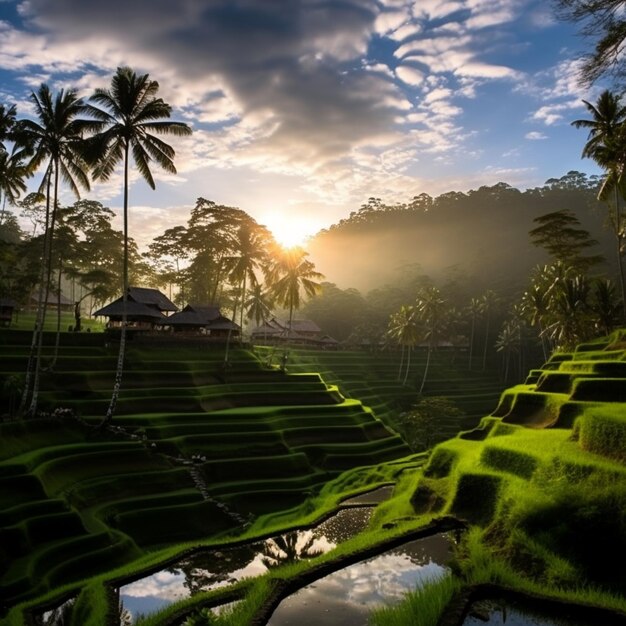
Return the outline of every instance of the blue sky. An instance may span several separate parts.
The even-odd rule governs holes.
[[[582,89],[576,82],[577,59],[585,45],[571,25],[556,21],[547,0],[216,0],[108,0],[0,0],[0,102],[17,104],[19,117],[30,115],[29,94],[44,81],[54,89],[73,86],[87,97],[96,86],[106,87],[117,65],[127,65],[160,81],[162,97],[174,106],[174,118],[186,121],[195,128],[192,137],[175,141],[178,176],[156,173],[157,191],[136,178],[131,190],[131,234],[143,244],[170,226],[183,223],[198,196],[244,209],[277,231],[315,231],[345,217],[373,195],[389,202],[407,200],[422,192],[437,195],[450,190],[463,191],[503,181],[522,189],[537,186],[572,169],[597,174],[595,166],[579,157],[586,134],[570,126],[571,120],[586,116],[581,99],[594,99],[598,92]],[[105,185],[96,185],[88,195],[119,211],[121,179],[114,178]]]

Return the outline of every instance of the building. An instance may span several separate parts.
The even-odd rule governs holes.
[[[182,333],[206,335],[212,338],[226,338],[229,334],[233,338],[238,338],[241,333],[240,326],[221,314],[219,307],[214,305],[207,305],[187,304],[182,311],[175,313],[167,318],[166,325],[172,328],[174,332]]]
[[[13,313],[16,308],[16,302],[9,298],[0,298],[0,326],[10,326],[13,318]]]
[[[165,314],[179,310],[163,293],[156,289],[148,288],[130,287],[128,293],[126,304],[126,313],[127,327],[137,330],[150,330],[165,326],[169,318]],[[124,307],[123,298],[121,297],[96,311],[92,315],[108,317],[109,321],[106,327],[111,328],[121,327]]]

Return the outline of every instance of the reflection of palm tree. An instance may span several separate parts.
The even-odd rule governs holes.
[[[298,531],[294,531],[269,539],[264,544],[262,550],[263,555],[261,559],[262,563],[269,569],[283,565],[295,563],[300,560],[313,558],[323,553],[322,550],[313,548],[316,538],[314,534],[309,531],[305,533]]]
[[[54,608],[53,610],[35,617],[33,621],[38,626],[69,626],[72,621],[72,616],[76,598],[71,598],[71,599]]]

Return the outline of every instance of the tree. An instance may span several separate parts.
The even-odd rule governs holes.
[[[436,348],[439,341],[443,336],[447,327],[449,310],[447,305],[441,296],[439,289],[435,287],[431,287],[423,289],[417,299],[416,308],[419,319],[423,328],[423,337],[427,343],[427,358],[421,383],[419,393],[422,394],[427,379],[432,351]]]
[[[24,153],[14,145],[13,151],[8,149],[6,142],[15,140],[16,118],[16,109],[15,105],[10,106],[0,105],[0,201],[1,205],[0,212],[0,225],[5,217],[7,199],[10,204],[14,204],[22,192],[26,191],[25,179],[33,174],[24,164]]]
[[[403,384],[406,384],[410,367],[410,358],[412,348],[416,345],[420,338],[421,332],[417,317],[417,312],[414,306],[408,305],[402,305],[398,311],[390,316],[387,332],[387,336],[398,343],[401,347],[401,357],[398,375],[398,380],[400,380],[404,358],[405,349],[407,349],[407,360]]]
[[[486,369],[487,353],[489,342],[489,335],[492,315],[498,303],[498,298],[495,292],[488,290],[480,297],[480,304],[481,312],[485,319],[485,332],[483,348],[482,368],[483,372]]]
[[[519,353],[521,349],[521,329],[517,320],[507,320],[503,325],[496,341],[496,350],[503,353],[504,368],[503,379],[505,385],[508,381],[511,355],[515,353]]]
[[[308,254],[301,246],[288,249],[277,250],[268,271],[267,277],[273,297],[277,303],[288,308],[289,312],[288,332],[292,333],[293,317],[293,311],[299,309],[302,299],[302,295],[311,297],[320,291],[319,280],[323,278],[322,274],[316,271],[313,263],[307,259]]]
[[[567,20],[583,24],[582,34],[594,40],[594,51],[587,55],[580,72],[580,77],[583,83],[590,85],[603,76],[612,75],[618,79],[622,79],[626,73],[626,66],[623,53],[626,36],[626,20],[623,15],[626,4],[623,0],[556,0],[556,5],[559,10],[561,17]]]
[[[444,423],[449,424],[452,420],[455,424],[454,432],[458,432],[461,418],[465,415],[449,398],[442,396],[432,396],[423,398],[408,411],[400,416],[399,426],[405,440],[414,451],[422,451],[430,448],[437,443],[453,435],[453,432],[447,432]]]
[[[481,301],[476,298],[472,298],[467,308],[468,312],[471,317],[470,339],[469,344],[469,356],[468,369],[471,370],[472,368],[473,352],[475,332],[476,320],[477,316],[481,313],[482,309]]]
[[[541,215],[532,220],[537,226],[528,232],[534,245],[545,249],[554,259],[581,271],[585,271],[604,260],[601,255],[585,256],[583,253],[592,247],[596,246],[598,242],[590,237],[589,232],[581,227],[580,222],[573,212],[565,209]]]
[[[39,191],[46,190],[46,212],[41,281],[39,292],[37,316],[20,410],[24,411],[28,393],[31,397],[28,415],[34,415],[37,407],[43,333],[52,269],[54,231],[58,205],[59,179],[62,178],[76,196],[80,197],[79,188],[89,189],[88,167],[84,159],[84,135],[88,128],[88,121],[79,117],[85,110],[85,106],[75,90],[60,90],[54,97],[47,85],[42,84],[37,92],[31,92],[31,101],[34,106],[37,120],[19,120],[16,132],[17,141],[29,158],[27,168],[33,172],[45,163],[45,171]],[[31,373],[34,369],[31,389]]]
[[[273,303],[269,292],[263,289],[263,285],[256,283],[251,290],[248,299],[244,301],[244,307],[248,320],[254,320],[255,324],[259,326],[267,321],[271,313]]]
[[[156,189],[150,166],[154,162],[168,173],[177,173],[174,164],[175,150],[156,135],[186,136],[192,131],[185,123],[170,121],[171,106],[156,96],[159,88],[158,82],[150,79],[148,74],[138,76],[130,67],[118,67],[112,80],[110,89],[96,89],[86,109],[95,120],[90,127],[96,134],[91,141],[91,159],[95,164],[94,177],[99,180],[109,180],[120,160],[123,164],[123,303],[122,326],[115,380],[111,400],[105,416],[101,423],[102,428],[112,420],[120,390],[124,364],[126,333],[126,307],[129,284],[129,246],[128,223],[129,163],[131,153],[137,170],[151,188]]]
[[[621,97],[606,90],[600,94],[596,105],[583,100],[592,118],[572,121],[574,127],[589,129],[588,139],[581,156],[593,159],[606,173],[603,183],[597,197],[609,205],[609,219],[616,243],[616,252],[622,299],[623,313],[623,320],[626,324],[626,287],[622,257],[626,234],[624,226],[620,198],[624,198],[626,187],[625,171],[626,165],[626,108],[621,103]]]

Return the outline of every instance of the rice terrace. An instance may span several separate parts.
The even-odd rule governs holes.
[[[626,626],[626,209],[625,2],[573,0],[326,0],[131,2],[4,0],[0,8],[0,626]]]

